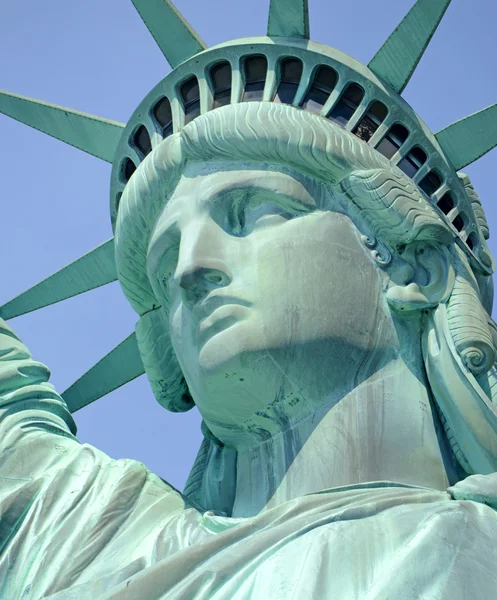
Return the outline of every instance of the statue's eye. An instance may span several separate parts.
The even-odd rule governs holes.
[[[247,203],[238,205],[232,213],[230,220],[231,231],[234,235],[241,236],[249,235],[252,231],[275,225],[281,224],[295,217],[296,215],[287,211],[279,204],[272,202],[268,203],[254,202]]]

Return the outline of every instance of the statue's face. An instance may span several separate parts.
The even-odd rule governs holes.
[[[172,343],[191,392],[202,415],[214,433],[223,439],[234,429],[270,429],[313,410],[323,399],[336,400],[353,381],[358,382],[368,376],[376,351],[393,345],[391,324],[381,290],[381,276],[350,219],[338,211],[336,200],[322,185],[291,170],[280,171],[266,165],[231,163],[190,164],[159,218],[149,246],[148,273],[157,298],[169,311]]]

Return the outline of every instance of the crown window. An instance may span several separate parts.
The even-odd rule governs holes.
[[[280,81],[274,101],[282,103],[291,104],[294,100],[301,79],[303,68],[303,64],[301,60],[294,58],[287,58],[282,61],[280,68]]]
[[[361,120],[355,128],[353,132],[359,138],[366,142],[368,142],[376,131],[381,123],[384,121],[387,115],[388,111],[387,107],[382,103],[378,101],[374,101],[370,106],[365,116]]]
[[[309,111],[320,114],[322,108],[328,99],[336,85],[338,78],[336,71],[330,67],[322,65],[316,72],[311,85],[302,103],[302,108]]]
[[[200,115],[200,97],[198,81],[196,77],[192,76],[181,85],[180,92],[183,101],[185,116],[185,125]]]
[[[407,128],[400,124],[394,124],[381,141],[375,149],[390,160],[393,157],[406,140],[409,134]]]
[[[163,137],[165,138],[173,133],[173,127],[172,112],[170,103],[167,97],[162,97],[156,104],[153,109],[152,113],[155,120],[161,129]]]
[[[328,118],[336,122],[342,126],[345,126],[356,111],[364,96],[364,89],[360,86],[354,83],[350,83],[347,87],[337,103],[328,116]]]
[[[397,166],[407,175],[411,178],[417,173],[421,166],[425,163],[427,159],[427,155],[424,150],[416,146],[399,162]]]
[[[213,66],[210,70],[210,76],[213,88],[214,95],[213,100],[213,108],[217,108],[231,103],[231,81],[232,75],[230,62],[224,61]]]
[[[267,72],[267,60],[265,56],[261,55],[255,55],[247,58],[244,62],[245,88],[242,101],[262,101],[265,84]]]
[[[441,211],[446,215],[455,207],[455,203],[451,193],[447,192],[448,193],[444,194],[437,204]]]
[[[466,220],[464,215],[461,213],[455,217],[452,221],[453,226],[455,227],[457,231],[461,232],[465,225]]]
[[[139,150],[144,157],[150,153],[152,149],[150,137],[146,128],[142,124],[135,132],[132,138],[132,145]]]
[[[133,174],[136,170],[136,166],[130,158],[126,157],[122,162],[121,171],[121,177],[124,183],[127,183]]]
[[[478,244],[478,239],[475,233],[473,231],[468,237],[466,241],[466,243],[470,249],[470,250],[474,251]]]
[[[440,177],[436,171],[431,171],[419,182],[418,186],[429,196],[432,196],[436,191],[442,185],[442,181]]]

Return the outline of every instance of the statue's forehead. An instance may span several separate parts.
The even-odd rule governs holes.
[[[208,205],[218,199],[225,199],[230,196],[236,197],[237,190],[258,191],[272,195],[290,196],[300,203],[313,207],[317,206],[326,192],[324,184],[313,178],[294,169],[262,163],[224,162],[201,162],[187,165],[166,207],[166,212],[178,208],[178,204],[187,202],[202,205]]]

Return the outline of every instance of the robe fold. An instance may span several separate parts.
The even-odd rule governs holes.
[[[0,599],[5,600],[208,600],[314,599],[359,600],[490,600],[497,597],[497,511],[487,504],[466,500],[454,500],[449,493],[390,482],[377,482],[327,490],[295,499],[250,518],[231,518],[197,508],[183,495],[134,460],[113,460],[101,452],[76,440],[74,423],[66,405],[48,382],[49,370],[35,360],[0,318]]]

